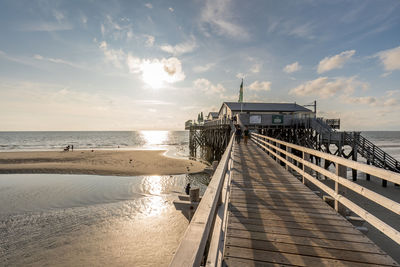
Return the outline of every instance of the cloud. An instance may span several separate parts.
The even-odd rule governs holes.
[[[398,100],[395,98],[390,98],[386,100],[385,99],[384,106],[386,107],[390,107],[399,105],[398,104]]]
[[[19,28],[20,31],[35,32],[39,32],[43,31],[44,32],[63,31],[72,30],[73,26],[67,22],[63,23],[55,22],[33,22],[35,23],[30,23]]]
[[[168,8],[170,12],[174,12],[174,9],[171,7]]]
[[[56,58],[44,57],[38,54],[37,54],[32,57],[37,60],[45,61],[53,63],[66,65],[72,67],[80,69],[87,69],[87,68],[79,64],[75,63],[62,59]]]
[[[354,50],[350,50],[342,52],[341,53],[331,57],[326,57],[322,60],[319,63],[318,67],[317,72],[320,73],[326,72],[331,70],[334,69],[342,68],[345,63],[354,55],[356,51]]]
[[[230,7],[231,3],[231,0],[207,0],[204,8],[201,14],[201,21],[200,25],[201,29],[206,36],[210,36],[209,30],[219,35],[241,40],[245,40],[249,39],[249,34],[245,28],[238,24],[234,22],[232,18],[234,17]]]
[[[314,39],[315,37],[312,32],[313,32],[313,24],[309,23],[305,23],[307,24],[296,25],[292,25],[294,26],[286,33],[289,35],[290,35],[307,39]]]
[[[291,19],[293,20],[289,20],[281,18],[271,18],[268,20],[270,20],[268,24],[267,31],[269,33],[276,33],[311,40],[311,39],[315,39],[315,35],[313,34],[314,30],[314,23],[309,22],[305,23],[303,23],[297,20]]]
[[[112,63],[115,67],[119,68],[123,68],[124,62],[126,56],[124,52],[120,49],[121,50],[110,49],[105,41],[102,41],[99,46],[99,48],[103,51],[106,61]]]
[[[255,81],[248,86],[249,90],[256,91],[270,91],[271,87],[271,82],[263,82]]]
[[[218,83],[217,85],[212,84],[209,80],[202,78],[198,79],[197,79],[193,82],[195,89],[196,89],[200,90],[209,95],[214,94],[221,94],[225,92],[226,90],[222,85]]]
[[[283,70],[284,71],[287,73],[291,73],[301,70],[302,67],[297,61],[293,63],[285,66]]]
[[[236,76],[236,78],[241,79],[245,78],[247,75],[243,73],[237,73]]]
[[[133,34],[132,30],[128,30],[130,31],[127,31],[126,36],[127,40],[128,40],[132,39],[133,35]]]
[[[400,94],[400,90],[389,90],[385,92],[386,96],[391,97],[395,95],[396,95]]]
[[[57,10],[53,10],[53,15],[59,23],[65,19],[65,17],[63,13],[62,12]]]
[[[165,52],[175,55],[179,55],[191,52],[197,47],[196,41],[195,40],[193,36],[191,39],[183,43],[177,44],[174,46],[167,44],[160,46],[160,49]]]
[[[166,83],[174,83],[185,80],[185,75],[182,68],[181,62],[176,57],[157,59],[142,59],[135,57],[131,55],[128,55],[127,60],[127,64],[130,72],[136,74],[141,74],[142,80],[147,84],[154,88],[158,88],[162,87]]]
[[[5,52],[1,50],[0,51],[0,59],[4,59],[10,61],[25,65],[33,67],[37,67],[37,63],[36,65],[34,61],[33,63],[32,60],[28,59],[18,56],[17,57],[15,56],[10,55]]]
[[[250,71],[253,73],[259,73],[262,67],[262,64],[258,63],[256,64],[255,64],[251,67]]]
[[[397,98],[393,97],[382,96],[382,97],[367,96],[357,97],[346,96],[342,96],[342,98],[346,103],[357,104],[361,104],[373,106],[386,107],[397,107],[399,102]]]
[[[364,90],[368,88],[368,84],[358,81],[355,77],[345,78],[336,78],[330,79],[327,77],[320,77],[314,80],[308,81],[294,88],[288,92],[292,95],[303,96],[318,96],[322,98],[328,98],[333,96],[337,93],[343,93],[349,96],[355,89],[359,88]]]
[[[153,46],[155,41],[155,37],[150,35],[145,35],[145,36],[147,39],[145,43],[147,47],[151,47]]]
[[[386,71],[389,71],[400,70],[400,46],[394,48],[382,51],[376,54],[376,56],[380,59],[382,64],[383,64]]]
[[[87,16],[82,13],[81,16],[81,21],[85,26],[87,24],[88,20]]]
[[[200,66],[202,65],[198,65],[194,67],[193,66],[193,71],[197,73],[200,73],[205,72],[211,69],[215,64],[216,63],[211,63],[204,65]]]
[[[176,82],[183,81],[185,77],[180,60],[175,57],[156,59],[158,58],[150,59],[144,59],[124,53],[121,49],[117,50],[109,48],[108,44],[104,40],[99,44],[99,48],[103,51],[106,61],[121,69],[127,67],[130,73],[136,74],[140,74],[144,83],[154,88],[159,88],[163,86],[167,83],[171,84]]]
[[[146,3],[145,6],[146,7],[150,9],[154,8],[152,7],[154,6],[150,3]]]
[[[112,37],[116,40],[122,40],[124,39],[129,40],[134,36],[132,28],[132,26],[129,22],[129,19],[124,18],[120,18],[118,22],[113,19],[110,15],[106,15],[106,19],[105,19],[104,23],[101,24],[101,32],[103,37],[106,37],[106,33],[107,34]]]
[[[378,100],[376,97],[369,96],[359,97],[353,97],[345,96],[344,98],[347,103],[360,104],[366,104],[375,106],[377,104]]]

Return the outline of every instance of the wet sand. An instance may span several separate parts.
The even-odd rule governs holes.
[[[177,193],[182,191],[189,175],[141,176],[114,176],[47,174],[9,174],[0,176],[0,266],[168,266],[188,224],[187,220],[181,212],[175,209],[173,202]]]
[[[191,160],[173,158],[164,156],[165,151],[161,150],[133,150],[129,151],[103,150],[76,150],[72,152],[50,151],[24,152],[0,152],[0,174],[23,173],[42,173],[65,174],[86,174],[109,175],[123,175],[127,176],[146,175],[169,175],[189,173],[195,173],[203,171],[206,166],[202,163]]]

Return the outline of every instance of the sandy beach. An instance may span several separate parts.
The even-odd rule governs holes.
[[[168,175],[201,172],[206,167],[203,163],[191,160],[173,158],[162,155],[166,152],[162,150],[132,150],[128,151],[106,150],[76,150],[72,152],[50,151],[24,152],[0,152],[0,173],[4,174],[17,173],[45,173],[68,174],[86,174],[109,175],[124,175],[128,176],[141,175]]]

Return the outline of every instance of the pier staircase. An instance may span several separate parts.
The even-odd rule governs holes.
[[[366,138],[359,134],[360,133],[352,132],[353,133],[344,132],[344,138],[346,142],[351,144],[355,144],[356,150],[360,155],[366,159],[371,164],[377,167],[383,168],[395,172],[400,173],[400,165],[399,161],[398,161]]]
[[[318,136],[318,138],[305,138],[300,142],[298,144],[315,149],[323,145],[328,146],[331,144],[335,144],[339,147],[347,145],[352,147],[352,152],[347,156],[343,155],[348,158],[356,153],[366,159],[368,164],[395,172],[400,173],[400,162],[367,139],[358,132],[350,132],[338,131],[331,126],[338,124],[335,122],[331,123],[332,120],[325,120],[322,118],[311,118],[309,119],[302,119],[294,120],[292,125],[294,128],[303,127],[307,129],[312,129]],[[353,157],[353,159],[357,159],[357,157]]]

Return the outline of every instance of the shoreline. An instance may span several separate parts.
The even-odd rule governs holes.
[[[30,151],[0,152],[0,174],[30,173],[77,174],[102,175],[128,176],[149,175],[172,175],[203,172],[206,165],[198,161],[187,159],[172,157],[169,155],[165,155],[166,150],[145,150],[76,150],[67,152],[61,151]]]

